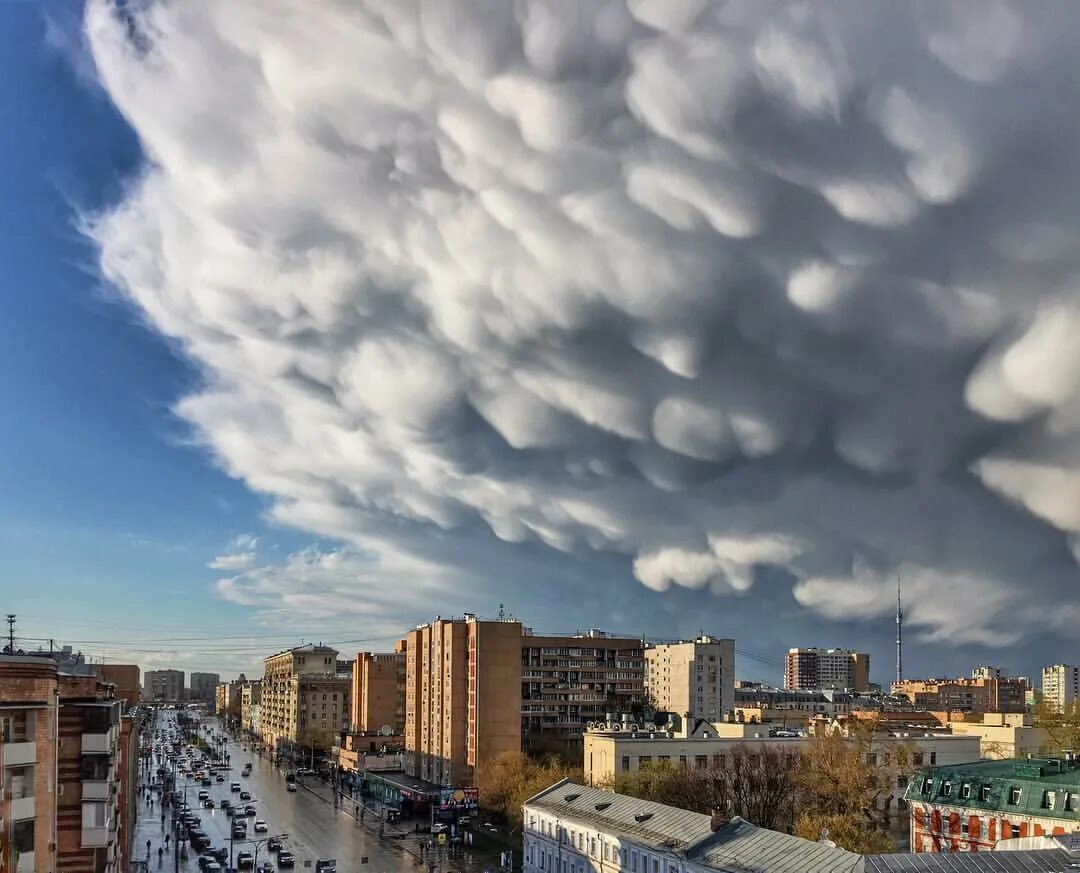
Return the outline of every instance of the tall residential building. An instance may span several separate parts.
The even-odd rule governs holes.
[[[460,619],[439,619],[410,631],[406,640],[406,669],[405,764],[408,774],[446,786],[471,784],[476,765],[506,751],[517,751],[521,749],[522,627],[517,621],[483,621],[470,614]]]
[[[515,621],[485,621],[468,614],[460,619],[437,619],[410,632],[406,641],[405,718],[406,769],[409,773],[447,786],[471,783],[476,766],[504,751],[580,748],[585,727],[612,711],[627,711],[643,703],[644,658],[641,640],[612,636],[595,630],[572,636],[538,636]]]
[[[138,722],[121,715],[121,703],[114,699],[115,684],[101,681],[92,670],[77,674],[63,673],[54,659],[34,657],[0,657],[0,764],[3,768],[0,814],[4,827],[2,869],[23,873],[35,871],[114,873],[129,869],[129,840],[134,824],[129,803],[133,773],[137,772]]]
[[[1041,684],[1042,692],[1042,700],[1059,712],[1080,700],[1080,666],[1059,664],[1043,667],[1042,672]]]
[[[216,688],[220,683],[220,675],[216,673],[200,672],[191,672],[189,679],[189,686],[188,699],[193,702],[203,702],[209,704],[214,704]]]
[[[712,722],[723,720],[734,708],[735,648],[734,640],[700,636],[696,640],[646,646],[644,653],[644,688],[652,704],[660,711],[673,712],[690,720],[702,719]]]
[[[989,712],[1010,713],[1022,713],[1026,711],[1027,681],[1023,678],[997,678],[981,676],[972,678],[907,680],[892,684],[892,691],[894,695],[907,697],[917,708],[938,712],[960,712],[978,715]]]
[[[261,718],[261,680],[252,680],[244,682],[240,691],[240,724],[242,729],[251,733],[259,733]]]
[[[785,688],[800,690],[827,689],[866,691],[869,687],[869,654],[846,649],[796,648],[787,651],[785,666]]]
[[[401,641],[394,653],[378,654],[359,652],[352,666],[351,730],[361,733],[376,733],[387,727],[392,734],[402,735],[405,723],[405,681],[407,641]]]
[[[140,668],[133,664],[95,664],[94,669],[98,677],[104,681],[116,684],[116,699],[121,701],[126,709],[136,705],[140,699]]]
[[[242,672],[237,679],[218,684],[215,689],[214,705],[216,714],[227,724],[236,727],[240,726],[242,714],[243,691],[248,681]]]
[[[337,650],[321,644],[308,644],[281,652],[264,659],[264,675],[262,680],[260,714],[260,731],[264,742],[277,751],[295,755],[301,749],[329,748],[349,723],[351,675],[340,675],[337,671]]]
[[[163,670],[149,670],[144,673],[144,700],[150,702],[176,702],[183,701],[185,697],[185,675],[183,671],[171,669]]]

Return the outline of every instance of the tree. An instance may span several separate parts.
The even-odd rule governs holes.
[[[800,811],[795,822],[795,834],[807,839],[819,840],[824,830],[839,847],[861,853],[890,852],[893,843],[884,829],[888,823],[888,814],[880,800],[890,795],[897,775],[910,772],[911,765],[910,749],[905,746],[887,748],[875,740],[873,724],[852,726],[846,736],[836,731],[814,738],[800,757],[795,776],[797,804]]]
[[[1065,750],[1080,750],[1080,700],[1066,704],[1062,710],[1058,710],[1055,706],[1045,700],[1035,705],[1032,711],[1035,726],[1043,729],[1046,733],[1051,753],[1060,755]]]
[[[636,771],[622,775],[615,785],[617,792],[706,814],[717,811],[729,816],[737,815],[762,827],[774,829],[790,827],[792,814],[794,754],[782,748],[753,748],[739,745],[721,762],[716,762],[711,766],[690,768],[665,762],[647,765]]]
[[[564,778],[580,781],[584,778],[581,767],[571,767],[555,756],[539,760],[532,758],[520,752],[505,752],[477,769],[476,779],[481,807],[502,816],[514,830],[520,827],[522,806],[527,799]]]

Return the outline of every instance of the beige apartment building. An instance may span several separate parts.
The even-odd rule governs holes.
[[[359,652],[352,667],[351,730],[360,734],[387,733],[391,735],[402,735],[405,723],[405,678],[407,641],[401,640],[394,653],[374,654],[367,652]]]
[[[675,713],[689,720],[721,721],[735,709],[735,647],[733,639],[719,639],[704,635],[694,640],[650,645],[644,649],[644,686],[646,694],[653,706],[659,711]]]
[[[892,683],[892,694],[907,697],[916,707],[936,712],[958,712],[976,714],[991,712],[1014,713],[1024,713],[1026,708],[1027,681],[1022,678],[1011,678],[988,675],[977,667],[978,674],[969,678],[944,679],[912,679]]]
[[[1061,752],[1052,748],[1049,736],[1044,728],[1034,726],[1032,716],[1019,713],[983,713],[980,721],[950,721],[949,726],[954,735],[975,736],[980,739],[980,757],[984,759],[1000,759],[1032,757],[1040,757]]]
[[[261,726],[261,680],[252,680],[244,683],[240,691],[240,721],[242,729],[250,732],[257,733]]]
[[[333,745],[342,730],[347,730],[350,716],[351,676],[339,675],[337,671],[337,650],[321,644],[308,644],[281,652],[264,659],[264,675],[261,682],[260,731],[264,743],[276,751],[294,754],[300,749],[309,749],[313,757],[316,749],[326,749]]]
[[[405,642],[406,655],[405,770],[409,775],[445,786],[471,784],[478,763],[521,747],[521,624],[513,621],[484,621],[470,615],[457,619],[439,619],[410,631]]]
[[[866,691],[869,687],[869,654],[846,649],[801,648],[795,647],[786,652],[785,665],[785,689],[801,690],[835,689],[839,690]]]
[[[1071,706],[1080,700],[1080,666],[1060,664],[1043,667],[1041,673],[1042,700],[1058,712],[1064,711],[1066,707]]]

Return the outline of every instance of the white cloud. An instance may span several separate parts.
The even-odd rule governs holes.
[[[400,561],[428,538],[489,536],[577,555],[621,555],[650,589],[682,586],[751,596],[761,566],[785,571],[804,607],[829,618],[870,617],[882,579],[903,565],[983,606],[943,596],[915,620],[942,640],[963,641],[1013,620],[1023,634],[1076,589],[1075,440],[1080,433],[1075,190],[1080,179],[1080,124],[1070,110],[1079,59],[1069,5],[1050,3],[1038,18],[1011,4],[810,5],[602,2],[565,7],[558,3],[192,2],[113,6],[100,0],[87,5],[86,33],[103,87],[142,139],[148,165],[118,205],[84,223],[101,250],[101,271],[205,373],[205,384],[176,406],[225,469],[271,499],[275,519],[352,544],[343,553],[306,553],[271,571],[251,544],[237,543],[211,565],[234,572],[221,591],[264,608],[286,600],[318,613],[344,608],[357,585],[389,616],[399,605],[378,599],[379,578],[389,578],[407,601],[434,576]],[[349,550],[396,526],[404,530],[374,571]]]

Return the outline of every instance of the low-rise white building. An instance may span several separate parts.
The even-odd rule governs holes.
[[[712,873],[737,870],[759,873],[856,873],[863,868],[860,856],[824,843],[814,842],[756,826],[740,818],[721,819],[615,793],[599,790],[564,780],[527,800],[523,809],[523,839],[524,873]]]

